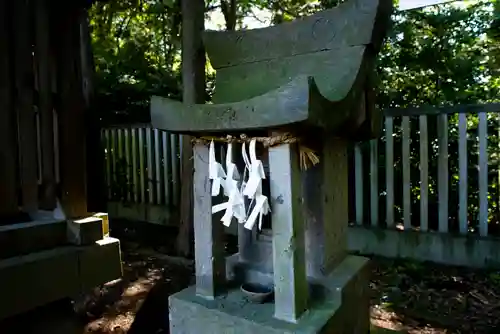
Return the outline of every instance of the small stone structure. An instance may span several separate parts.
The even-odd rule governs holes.
[[[380,129],[380,116],[374,106],[374,62],[383,42],[392,9],[392,0],[350,0],[336,7],[302,19],[268,28],[233,32],[206,32],[204,42],[213,67],[217,70],[216,89],[212,104],[189,105],[159,97],[153,97],[151,106],[152,122],[155,128],[199,137],[247,134],[249,138],[259,136],[271,137],[287,131],[300,140],[300,145],[309,147],[317,153],[321,162],[305,170],[301,168],[299,143],[292,140],[269,146],[268,153],[272,235],[246,230],[241,223],[238,230],[239,252],[226,259],[224,253],[224,227],[218,215],[212,215],[212,197],[209,171],[210,149],[201,139],[194,144],[194,218],[196,273],[196,285],[170,297],[170,324],[172,333],[212,334],[227,333],[367,333],[369,329],[369,300],[367,290],[368,258],[346,255],[348,213],[348,170],[347,151],[349,140],[365,140],[377,136]],[[274,302],[257,304],[248,301],[239,287],[243,283],[256,283],[274,288]]]
[[[92,82],[92,72],[87,10],[92,1],[82,0],[56,3],[52,1],[18,1],[0,0],[0,293],[2,300],[0,307],[0,320],[19,314],[61,299],[73,298],[93,288],[123,276],[119,239],[109,237],[108,218],[106,213],[95,214],[88,211],[97,209],[89,205],[101,194],[99,174],[102,169],[99,159],[100,143],[97,118],[90,107]]]

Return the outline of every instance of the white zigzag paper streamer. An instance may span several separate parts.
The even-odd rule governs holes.
[[[232,145],[233,144],[229,143],[227,148],[226,157],[226,178],[224,183],[225,185],[224,187],[225,195],[229,197],[228,201],[226,203],[226,211],[224,215],[221,220],[225,226],[230,226],[231,221],[234,216],[240,223],[244,221],[246,217],[245,210],[245,206],[244,199],[238,187],[238,180],[240,176],[236,166],[232,161]]]
[[[213,196],[217,196],[219,195],[222,182],[225,179],[226,175],[223,168],[221,164],[216,161],[215,154],[214,142],[211,141],[209,149],[209,179],[213,180],[212,184],[211,195]]]
[[[241,186],[242,187],[238,188],[238,182],[240,175],[232,158],[232,143],[228,144],[226,156],[226,170],[225,172],[221,164],[216,161],[215,156],[214,142],[212,141],[210,145],[210,159],[209,163],[210,177],[213,181],[212,186],[212,196],[218,196],[222,186],[224,195],[228,197],[227,202],[212,206],[212,214],[225,210],[224,214],[221,221],[225,226],[230,226],[233,217],[246,228],[252,230],[258,218],[259,223],[257,227],[262,228],[262,217],[270,212],[268,198],[262,194],[262,180],[265,179],[265,175],[262,163],[256,156],[256,140],[254,139],[249,143],[250,159],[247,154],[245,142],[242,146],[242,153],[245,164],[245,169]],[[255,204],[249,216],[247,215],[244,196],[247,196]],[[244,179],[248,170],[248,180]]]
[[[262,229],[262,217],[270,212],[267,196],[262,194],[262,180],[265,179],[265,175],[262,163],[256,156],[256,139],[251,139],[249,150],[250,156],[250,163],[249,178],[243,191],[243,194],[249,198],[254,200],[255,204],[253,209],[245,223],[244,227],[252,231],[258,216],[259,220],[259,229]],[[246,152],[242,153],[245,157]]]

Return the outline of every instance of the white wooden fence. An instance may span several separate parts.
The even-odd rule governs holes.
[[[489,225],[498,224],[495,210],[500,211],[498,193],[491,191],[491,182],[498,183],[498,150],[500,104],[489,104],[434,108],[389,109],[385,111],[385,130],[383,138],[354,146],[353,171],[354,184],[352,225],[349,231],[349,245],[351,249],[362,253],[404,257],[471,266],[500,265],[500,243],[489,232]],[[180,148],[178,136],[152,129],[147,124],[103,129],[103,139],[106,150],[106,171],[110,202],[155,207],[162,211],[167,207],[175,211],[179,203],[180,185]],[[151,214],[146,220],[136,215],[132,218],[156,223],[154,216],[161,216],[161,222],[165,223],[164,215]],[[470,157],[476,150],[478,158],[471,167]],[[497,174],[493,176],[487,170],[493,163]],[[488,139],[492,142],[496,141],[496,147],[488,147]],[[119,210],[115,209],[117,215],[128,216]],[[488,128],[496,129],[496,133],[488,133]],[[459,204],[450,209],[450,201]],[[477,185],[471,185],[470,178],[477,181]],[[412,138],[417,139],[418,143],[411,143]],[[472,175],[470,170],[477,171],[477,175]],[[453,164],[455,171],[449,172]],[[418,222],[411,217],[419,217]]]
[[[429,229],[429,179],[433,173],[429,171],[430,148],[428,117],[437,117],[437,154],[438,232],[449,233],[449,197],[450,193],[449,186],[449,134],[450,130],[449,115],[458,115],[458,198],[459,204],[458,217],[460,234],[465,235],[475,230],[470,228],[468,197],[469,178],[468,153],[475,145],[467,146],[477,141],[478,151],[477,172],[479,200],[479,214],[477,218],[479,236],[488,236],[489,213],[488,208],[488,199],[498,201],[498,197],[488,191],[489,184],[488,177],[489,156],[497,156],[497,152],[488,154],[488,118],[498,131],[498,115],[500,104],[490,104],[437,108],[415,108],[387,110],[385,120],[385,135],[383,139],[371,141],[367,152],[362,151],[361,145],[355,145],[355,160],[356,224],[361,225],[367,220],[364,216],[364,195],[365,187],[362,158],[364,154],[369,154],[370,163],[369,168],[370,215],[369,220],[372,227],[380,226],[379,203],[382,192],[386,198],[386,228],[394,228],[397,224],[394,217],[395,203],[395,194],[394,171],[395,163],[401,164],[403,184],[398,184],[402,189],[402,204],[403,218],[401,224],[403,229],[415,229],[412,225],[412,192],[410,159],[416,158],[414,153],[410,158],[411,127],[418,126],[418,136],[419,152],[418,156],[419,176],[420,223],[417,229],[426,233]],[[397,117],[401,119],[400,135],[402,150],[399,161],[395,162],[394,137],[394,121]],[[379,185],[379,173],[381,162],[379,158],[379,145],[385,145],[385,184]],[[473,117],[478,115],[477,136],[472,136],[468,131],[468,114]]]
[[[106,162],[106,176],[109,199],[137,203],[176,206],[179,202],[179,172],[180,168],[179,161],[179,136],[153,129],[146,125],[134,125],[126,128],[108,128],[103,131],[103,140],[105,144]],[[127,186],[125,193],[116,193],[115,184],[125,181]]]

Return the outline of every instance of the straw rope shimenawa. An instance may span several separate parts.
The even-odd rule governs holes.
[[[300,159],[300,166],[301,170],[306,170],[312,166],[314,166],[320,162],[318,155],[311,149],[302,144],[300,138],[296,137],[289,133],[284,133],[266,137],[249,137],[243,133],[239,137],[228,135],[226,137],[206,136],[197,137],[192,140],[193,144],[208,144],[212,141],[226,143],[248,143],[253,139],[262,144],[265,148],[272,147],[284,144],[292,144],[297,143],[299,147]]]

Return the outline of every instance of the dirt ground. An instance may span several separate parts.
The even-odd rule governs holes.
[[[398,261],[377,258],[373,260],[373,275],[370,282],[372,294],[372,323],[379,327],[395,330],[404,333],[500,333],[500,272],[488,271],[479,271],[405,261]],[[73,306],[77,315],[65,304],[51,305],[0,324],[0,334],[21,333],[80,334],[87,333],[101,334],[108,333],[152,334],[168,333],[168,310],[167,299],[169,295],[193,283],[193,261],[169,256],[160,250],[142,247],[133,242],[122,242],[123,254],[124,278],[98,288],[76,301]]]
[[[500,333],[500,272],[488,270],[477,270],[408,261],[375,258],[373,274],[370,283],[372,294],[372,306],[371,310],[372,324],[382,327],[410,333]]]

